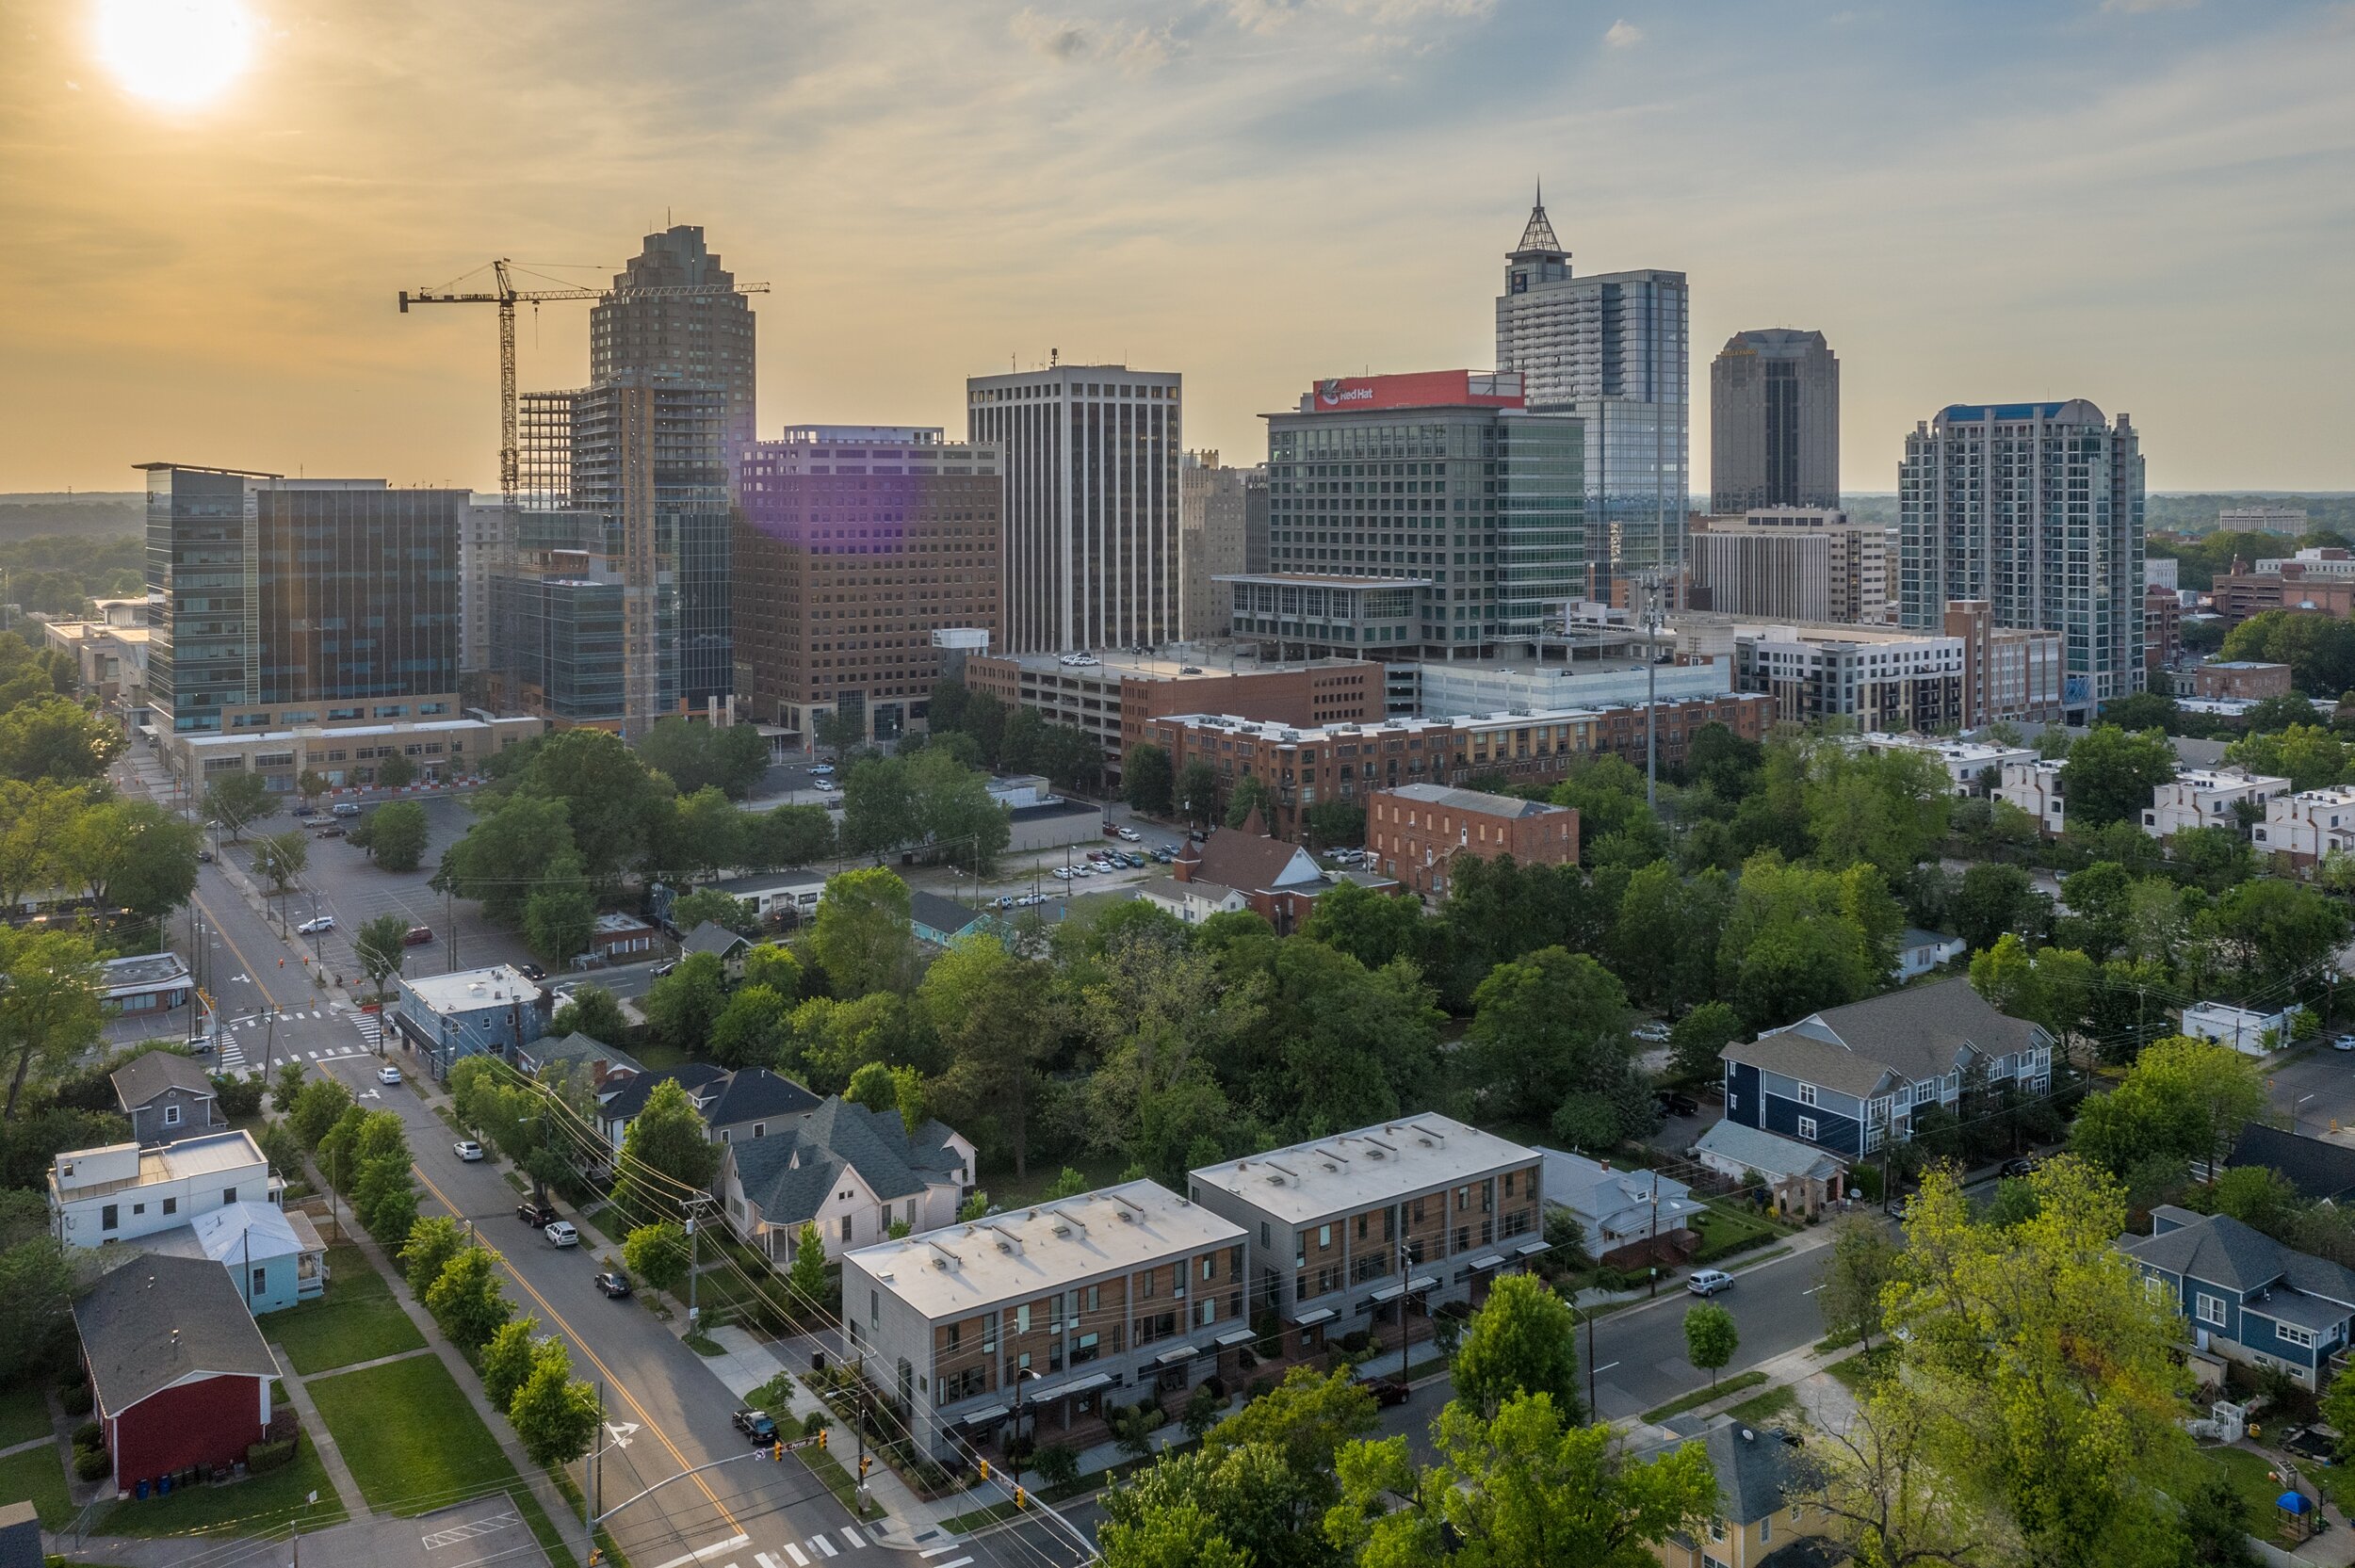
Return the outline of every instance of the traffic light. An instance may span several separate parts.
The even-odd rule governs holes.
[[[772,1442],[771,1447],[771,1461],[781,1463],[784,1450],[783,1443],[780,1439]]]
[[[978,1460],[980,1478],[983,1480],[987,1480],[991,1474],[989,1462],[984,1456]]]
[[[821,1427],[817,1433],[817,1444],[822,1451],[828,1447],[828,1433],[827,1429]]]
[[[1017,1509],[1027,1509],[1028,1503],[1027,1490],[1018,1484],[1015,1489],[1014,1499]]]
[[[864,1479],[868,1474],[872,1463],[871,1456],[862,1454],[858,1460],[858,1469],[860,1477]]]

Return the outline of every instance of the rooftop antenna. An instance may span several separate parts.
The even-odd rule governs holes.
[[[1049,368],[1059,366],[1059,348],[1050,347]]]

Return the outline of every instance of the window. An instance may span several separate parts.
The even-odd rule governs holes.
[[[2276,1323],[2276,1334],[2282,1342],[2296,1347],[2311,1349],[2314,1342],[2314,1333],[2304,1328],[2287,1324]]]
[[[1801,1082],[1796,1087],[1796,1096],[1799,1104],[1810,1107],[1818,1106],[1818,1093],[1816,1086],[1811,1083]]]
[[[1728,1110],[1731,1111],[1739,1109],[1739,1098],[1738,1093],[1730,1091],[1726,1094],[1725,1098]]]
[[[180,1125],[182,1119],[182,1107],[174,1103],[163,1107],[162,1124],[168,1127]]]
[[[1031,1308],[1028,1303],[1015,1307],[1015,1333],[1027,1334],[1031,1330]]]
[[[267,1269],[262,1267],[256,1267],[252,1269],[252,1293],[255,1295],[266,1294],[268,1289]]]
[[[1802,1116],[1797,1118],[1797,1135],[1801,1140],[1817,1140],[1819,1130],[1817,1118]]]
[[[103,1231],[111,1231],[117,1229],[119,1224],[119,1206],[115,1204],[106,1204],[101,1210],[101,1225]]]
[[[223,1189],[222,1204],[233,1204],[237,1202],[237,1189],[234,1187]]]
[[[1759,1531],[1759,1540],[1762,1544],[1765,1544],[1771,1541],[1771,1514],[1761,1515],[1758,1526]]]
[[[2201,1322],[2221,1327],[2226,1321],[2226,1302],[2220,1298],[2202,1292],[2196,1295],[2196,1317]]]
[[[1331,1244],[1332,1227],[1329,1223],[1318,1226],[1318,1245],[1321,1250],[1328,1248]]]
[[[1713,1517],[1709,1522],[1708,1530],[1711,1541],[1721,1542],[1726,1539],[1726,1521],[1721,1517]]]
[[[852,1240],[852,1218],[848,1215],[843,1215],[839,1220],[839,1239],[846,1244]]]
[[[765,1122],[757,1122],[753,1124],[752,1131],[752,1137],[757,1140],[765,1136],[766,1126]]]
[[[177,1207],[177,1197],[167,1197],[162,1200],[162,1213],[168,1216],[175,1214]]]

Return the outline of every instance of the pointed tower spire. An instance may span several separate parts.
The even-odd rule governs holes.
[[[1535,260],[1567,261],[1567,253],[1561,245],[1546,213],[1542,198],[1542,178],[1536,184],[1535,199],[1521,239],[1510,258],[1514,260]]]

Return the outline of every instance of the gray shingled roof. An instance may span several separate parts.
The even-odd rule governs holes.
[[[750,946],[749,939],[729,929],[707,920],[699,924],[683,942],[682,950],[686,954],[710,953],[723,958],[739,945]]]
[[[835,1095],[789,1132],[730,1144],[725,1158],[735,1167],[739,1183],[771,1225],[791,1225],[814,1216],[845,1166],[855,1170],[879,1199],[886,1202],[919,1194],[934,1182],[961,1177],[964,1162],[949,1145],[950,1130],[937,1121],[927,1121],[911,1140],[897,1112],[877,1112]]]
[[[2162,1219],[2180,1227],[2160,1235],[2121,1240],[2119,1250],[2138,1260],[2173,1274],[2189,1276],[2233,1290],[2246,1291],[2279,1285],[2355,1307],[2355,1271],[2285,1247],[2243,1222],[2227,1216],[2204,1216],[2172,1205],[2162,1205],[2153,1211],[2154,1224]]]
[[[655,1086],[666,1081],[678,1081],[692,1096],[704,1093],[711,1084],[727,1075],[727,1070],[711,1063],[689,1062],[677,1067],[644,1073],[627,1081],[612,1098],[605,1104],[603,1114],[610,1120],[629,1121],[642,1111]]]
[[[1749,1525],[1785,1506],[1786,1495],[1804,1489],[1807,1482],[1795,1451],[1767,1430],[1721,1415],[1712,1418],[1696,1439],[1708,1454],[1718,1488],[1718,1515],[1739,1525]],[[1672,1431],[1684,1426],[1679,1421],[1671,1426]]]
[[[209,1096],[216,1093],[209,1077],[201,1066],[185,1056],[161,1050],[150,1051],[113,1072],[109,1079],[125,1111],[147,1104],[168,1089],[179,1089],[188,1092]]]
[[[228,1270],[212,1260],[148,1254],[113,1270],[75,1304],[73,1311],[101,1411],[112,1416],[197,1372],[274,1378],[279,1371]]]
[[[921,890],[914,890],[909,894],[912,920],[952,938],[979,919],[983,912],[968,907],[952,898]]]
[[[1967,1046],[1991,1059],[2027,1049],[2047,1039],[2038,1026],[2000,1013],[1962,976],[1930,984],[1905,988],[1847,1006],[1827,1010],[1752,1043],[1728,1045],[1725,1059],[1759,1066],[1860,1096],[1876,1091],[1884,1068],[1907,1081],[1922,1081],[1955,1072]]]
[[[705,1119],[710,1126],[737,1125],[756,1119],[803,1115],[819,1107],[820,1099],[802,1084],[766,1069],[755,1067],[737,1070],[719,1086],[715,1098],[705,1108]]]
[[[2227,1165],[2234,1167],[2260,1166],[2269,1168],[2282,1175],[2305,1199],[2337,1201],[2355,1191],[2355,1150],[2258,1123],[2250,1123],[2242,1130]]]
[[[628,1053],[577,1031],[562,1036],[547,1036],[526,1046],[522,1052],[535,1062],[544,1065],[559,1061],[577,1063],[585,1067],[602,1059],[612,1069],[642,1075],[647,1070]]]
[[[1403,799],[1507,818],[1521,818],[1562,812],[1567,808],[1524,799],[1443,785],[1410,784],[1392,787],[1387,792]]]

